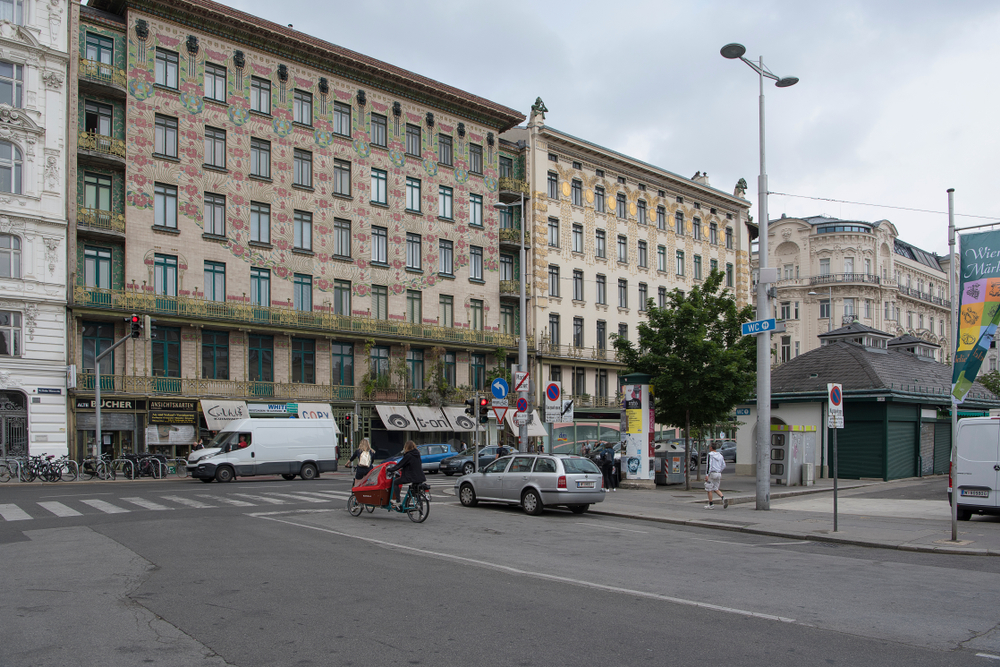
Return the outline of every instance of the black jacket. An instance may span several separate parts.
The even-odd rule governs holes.
[[[421,457],[418,450],[414,449],[404,453],[401,460],[388,468],[387,472],[401,471],[401,483],[417,483],[427,481],[422,469]]]

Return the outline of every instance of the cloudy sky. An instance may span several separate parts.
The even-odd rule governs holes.
[[[373,0],[321,3],[303,0],[225,0],[232,6],[400,66],[528,113],[536,96],[546,101],[548,125],[686,176],[707,171],[712,185],[730,193],[740,176],[747,180],[756,218],[758,159],[758,77],[745,63],[723,59],[718,50],[728,42],[744,43],[749,59],[761,57],[775,74],[799,76],[800,84],[781,90],[766,80],[767,168],[771,192],[939,212],[930,213],[773,195],[769,198],[770,217],[823,214],[852,220],[892,220],[904,239],[932,252],[947,253],[947,188],[956,188],[956,212],[989,218],[956,217],[959,226],[1000,220],[1000,199],[994,193],[1000,149],[1000,89],[998,85],[1000,2],[977,0],[946,3],[927,0],[838,2],[677,0],[593,2],[506,0],[502,2]]]

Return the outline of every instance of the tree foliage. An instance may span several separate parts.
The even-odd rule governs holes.
[[[754,337],[741,335],[741,323],[751,320],[752,310],[749,305],[739,310],[730,291],[722,287],[725,275],[714,270],[704,282],[685,293],[678,289],[671,291],[664,307],[657,307],[649,300],[647,321],[639,325],[637,345],[620,337],[615,338],[614,344],[628,372],[640,372],[652,376],[651,384],[655,390],[657,422],[676,425],[709,424],[724,421],[736,405],[752,397],[756,379],[756,341]]]
[[[1000,371],[994,370],[981,375],[976,380],[996,396],[1000,397]]]

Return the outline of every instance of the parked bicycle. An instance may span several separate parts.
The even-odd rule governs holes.
[[[116,473],[112,463],[112,458],[110,454],[104,454],[99,460],[92,455],[88,455],[85,459],[83,464],[82,473],[88,480],[92,480],[95,476],[101,480],[116,479]]]

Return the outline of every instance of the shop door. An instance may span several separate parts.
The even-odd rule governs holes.
[[[0,392],[0,458],[7,457],[28,457],[27,403],[24,395],[18,392]]]

